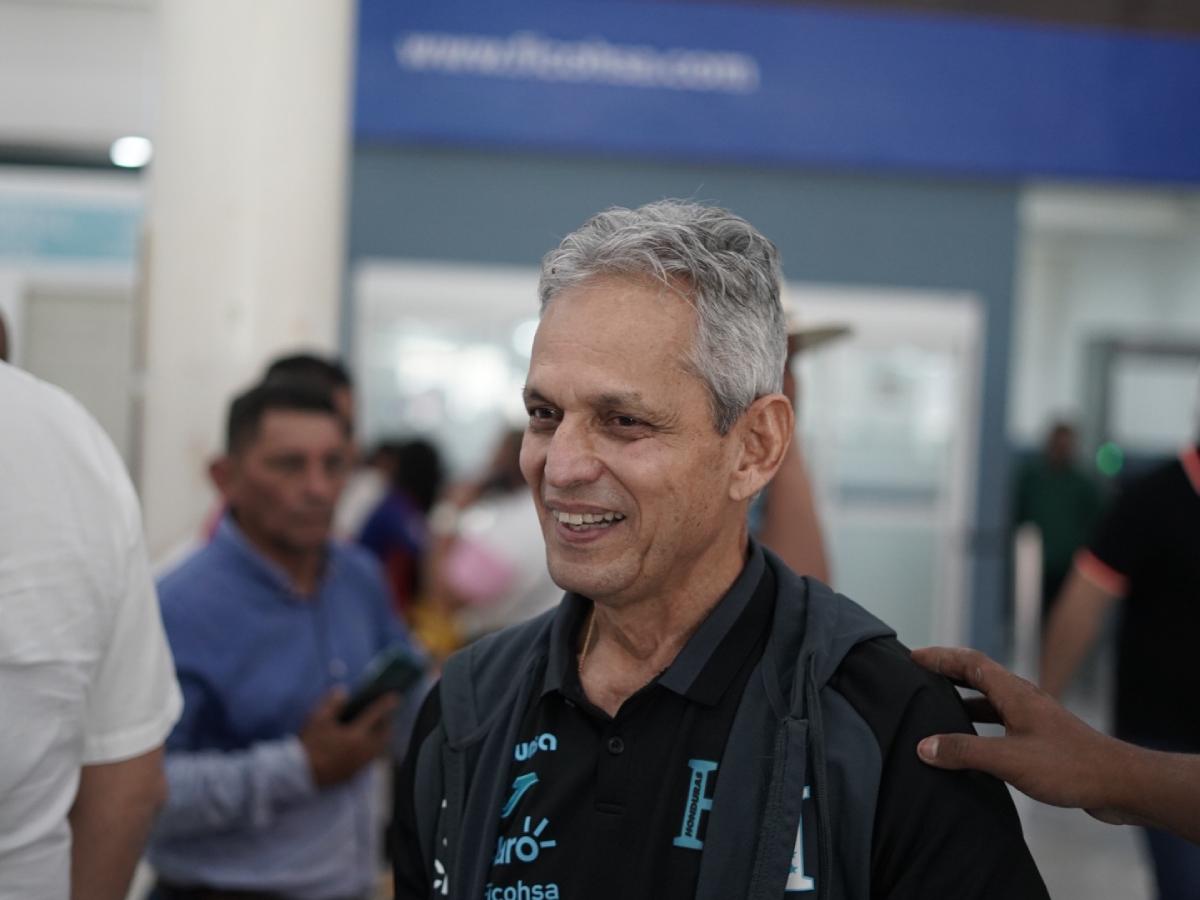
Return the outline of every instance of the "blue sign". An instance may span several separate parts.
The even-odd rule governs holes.
[[[689,3],[510,0],[502,4],[463,0],[361,0],[355,135],[360,142],[426,143],[568,151],[699,161],[913,170],[1008,176],[1041,175],[1200,182],[1200,39],[944,16]]]

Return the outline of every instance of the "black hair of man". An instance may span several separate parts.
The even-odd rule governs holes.
[[[353,381],[344,365],[335,358],[327,358],[307,353],[300,353],[279,357],[270,363],[263,377],[263,384],[313,384],[331,391],[341,388],[353,389]]]
[[[344,424],[338,414],[329,391],[310,384],[294,383],[263,384],[251,388],[235,398],[229,408],[226,430],[226,453],[236,454],[256,439],[264,416],[273,410],[310,412],[332,416],[343,428]]]
[[[429,513],[442,488],[445,473],[440,454],[436,446],[424,438],[413,438],[392,445],[395,453],[396,467],[392,486],[406,492],[422,513]]]

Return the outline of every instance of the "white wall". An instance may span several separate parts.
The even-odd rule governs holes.
[[[1064,414],[1078,418],[1085,398],[1085,347],[1093,338],[1114,337],[1164,339],[1200,342],[1200,193],[1179,191],[1088,190],[1041,187],[1031,189],[1022,202],[1015,333],[1010,378],[1009,437],[1020,444],[1039,444],[1050,418]]]
[[[73,0],[0,0],[0,144],[105,148],[117,137],[128,134],[151,135],[154,130],[158,70],[155,3],[150,0]]]

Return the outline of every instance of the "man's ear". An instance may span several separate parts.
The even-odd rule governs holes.
[[[229,500],[229,494],[232,486],[234,471],[234,462],[229,455],[224,454],[211,461],[208,468],[209,478],[218,492],[225,500]]]
[[[782,394],[772,394],[758,398],[735,423],[733,436],[738,442],[738,462],[730,482],[730,498],[736,501],[747,500],[767,485],[776,473],[792,440],[795,420],[791,402]]]

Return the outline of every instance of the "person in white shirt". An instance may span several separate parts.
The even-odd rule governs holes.
[[[124,897],[154,814],[165,797],[161,745],[180,714],[181,700],[149,572],[137,499],[116,449],[96,422],[68,394],[0,362],[0,602],[0,878],[0,900],[119,900]]]

